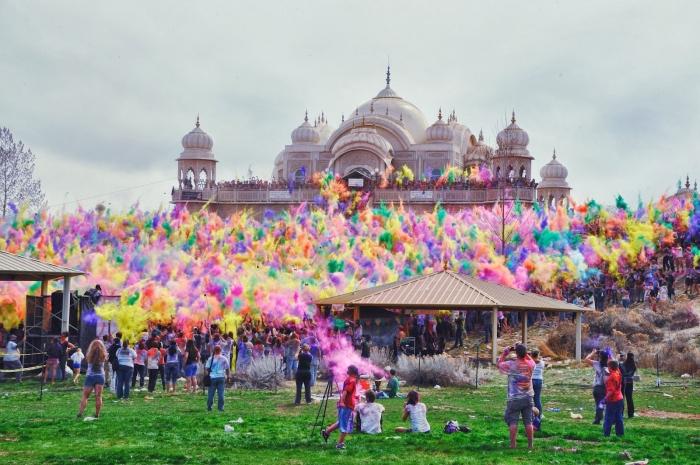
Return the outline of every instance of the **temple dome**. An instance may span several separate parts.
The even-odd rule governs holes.
[[[355,109],[352,113],[357,118],[371,115],[384,116],[400,123],[412,138],[414,143],[420,143],[424,141],[425,135],[425,131],[428,126],[425,116],[422,111],[410,102],[400,97],[390,86],[390,70],[387,69],[386,87],[379,92],[374,98],[367,101]]]
[[[440,108],[438,114],[438,118],[436,122],[426,129],[426,142],[448,142],[452,141],[454,134],[453,128],[442,119],[442,113]]]
[[[181,143],[184,150],[181,153],[181,157],[186,158],[197,158],[214,159],[214,154],[210,151],[213,147],[213,138],[200,128],[199,115],[197,118],[195,127],[182,138]]]
[[[486,162],[492,157],[494,152],[492,147],[488,146],[484,141],[483,133],[484,132],[480,131],[478,139],[474,145],[468,150],[467,155],[467,161],[474,162],[476,161],[481,162]]]
[[[497,134],[497,144],[500,149],[525,149],[529,142],[529,137],[526,131],[520,128],[516,123],[514,112],[513,112],[511,124]]]
[[[553,152],[552,160],[540,169],[540,174],[542,181],[539,185],[540,188],[570,188],[566,180],[568,175],[568,171],[565,166],[560,163],[556,158],[556,151]]]
[[[320,140],[320,135],[318,130],[311,125],[308,121],[308,111],[305,115],[304,122],[291,133],[291,139],[293,144],[318,144]]]

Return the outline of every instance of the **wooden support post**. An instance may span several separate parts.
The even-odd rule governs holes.
[[[43,280],[42,282],[41,280],[40,296],[46,296],[48,293],[48,282],[47,280]]]
[[[356,307],[353,307],[353,320],[356,324],[360,319],[360,309],[357,305]]]
[[[578,311],[580,312],[576,312],[575,318],[576,324],[576,346],[575,351],[576,361],[579,362],[581,361],[582,350],[581,346],[582,340],[582,312]]]
[[[528,333],[528,327],[527,322],[528,312],[524,310],[521,314],[521,340],[522,344],[527,345]]]
[[[492,347],[492,363],[496,364],[498,357],[498,346],[497,342],[498,328],[498,308],[494,307],[492,311],[491,327]]]
[[[63,301],[61,319],[61,331],[65,332],[69,331],[70,305],[70,286],[71,276],[64,276],[63,293]]]

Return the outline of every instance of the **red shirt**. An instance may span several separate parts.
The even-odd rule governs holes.
[[[610,402],[609,403],[621,401],[623,397],[621,390],[621,385],[622,383],[621,374],[618,368],[617,370],[610,370],[610,373],[606,380],[605,384],[606,388],[606,402]]]
[[[341,395],[340,402],[340,406],[342,406],[354,410],[356,406],[357,401],[356,396],[356,387],[357,381],[354,376],[348,376],[345,381],[343,385],[343,391]]]

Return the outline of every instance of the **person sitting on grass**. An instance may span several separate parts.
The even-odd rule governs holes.
[[[387,383],[387,388],[381,391],[376,395],[378,399],[382,399],[393,398],[399,397],[398,392],[400,383],[396,373],[396,369],[389,369],[390,377]]]
[[[413,390],[408,392],[407,398],[402,417],[403,422],[410,418],[410,428],[402,427],[398,427],[394,430],[398,433],[430,433],[430,426],[427,420],[427,408],[425,404],[420,401],[419,393]]]
[[[356,407],[356,411],[359,413],[360,425],[360,431],[369,434],[378,434],[382,432],[382,414],[385,410],[384,406],[375,402],[376,398],[374,391],[368,390],[365,394],[366,402],[361,403]]]
[[[81,418],[87,405],[89,397],[94,389],[95,394],[95,418],[99,418],[100,412],[102,405],[102,394],[105,383],[105,363],[108,357],[106,348],[100,339],[94,339],[88,348],[86,359],[87,361],[87,367],[82,396],[77,417]]]
[[[322,438],[327,442],[331,432],[337,429],[341,431],[336,445],[336,449],[345,449],[345,439],[347,435],[352,433],[353,425],[353,414],[357,403],[356,392],[359,372],[356,366],[350,365],[347,369],[347,376],[344,382],[343,387],[338,404],[338,418],[336,422],[321,431]]]
[[[534,431],[540,431],[541,427],[541,422],[542,418],[540,410],[536,407],[533,407],[532,412],[533,410],[533,427]]]
[[[510,440],[510,448],[516,448],[516,441],[518,426],[518,420],[522,416],[528,441],[528,448],[533,448],[533,432],[532,409],[534,405],[533,400],[534,391],[532,385],[532,375],[536,364],[528,354],[526,346],[518,343],[515,347],[506,348],[498,361],[498,367],[500,371],[508,376],[507,401],[504,418],[509,428]],[[513,359],[507,359],[508,355],[514,350],[517,357]]]

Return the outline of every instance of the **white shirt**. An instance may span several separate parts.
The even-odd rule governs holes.
[[[19,361],[20,357],[20,353],[18,349],[17,350],[17,345],[15,341],[8,341],[6,348],[6,352],[3,358],[6,362],[15,361]]]
[[[84,358],[84,354],[81,352],[83,351],[77,352],[77,351],[71,355],[71,361],[77,364],[81,364],[81,363]]]
[[[409,414],[411,429],[412,432],[417,432],[424,433],[430,431],[430,426],[427,420],[426,413],[427,415],[427,408],[425,404],[420,402],[415,405],[410,404],[406,405],[405,409]]]
[[[540,360],[538,362],[537,361],[533,370],[532,377],[533,381],[535,379],[543,380],[543,372],[545,368],[545,364],[544,361]]]
[[[384,406],[375,402],[370,403],[362,403],[357,406],[357,410],[360,414],[361,426],[361,432],[372,434],[376,434],[381,433],[381,420],[382,412],[384,412],[385,408]]]

